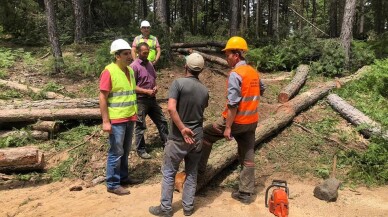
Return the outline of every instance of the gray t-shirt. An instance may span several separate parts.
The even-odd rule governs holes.
[[[187,77],[181,78],[174,80],[169,90],[169,98],[177,99],[177,110],[178,114],[184,125],[193,131],[195,135],[194,138],[197,141],[202,140],[203,136],[203,114],[205,109],[208,105],[209,96],[208,89],[200,82],[198,78],[193,76],[191,77]],[[183,138],[180,131],[171,120],[171,127],[170,132],[168,138],[181,141]]]

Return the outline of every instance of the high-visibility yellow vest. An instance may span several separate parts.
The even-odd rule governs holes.
[[[135,90],[136,84],[134,76],[134,71],[128,65],[128,69],[130,77],[130,82],[125,74],[114,62],[105,67],[105,69],[109,71],[111,78],[112,85],[112,89],[108,97],[108,105],[109,119],[111,120],[131,117],[137,113],[137,108],[136,95]]]
[[[258,110],[260,93],[260,88],[259,73],[252,67],[248,65],[242,65],[230,70],[235,72],[242,78],[241,87],[241,96],[242,98],[238,106],[237,113],[234,120],[234,123],[241,124],[249,124],[257,122],[259,118]],[[227,116],[227,106],[222,114],[225,119]],[[227,82],[227,88],[228,86],[228,80]]]
[[[156,37],[152,35],[149,35],[149,36],[146,43],[149,45],[150,49],[149,54],[147,59],[152,62],[153,61],[156,59]],[[140,35],[135,38],[136,45],[137,45],[142,42],[145,42],[145,40],[142,35]]]

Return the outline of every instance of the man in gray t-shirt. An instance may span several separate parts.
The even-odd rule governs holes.
[[[208,105],[209,96],[207,88],[199,81],[198,76],[204,66],[204,61],[201,55],[194,53],[187,57],[186,62],[186,77],[177,79],[173,82],[169,90],[168,112],[171,118],[171,128],[164,151],[164,156],[162,170],[163,177],[162,182],[161,200],[159,206],[152,206],[148,209],[150,213],[157,216],[172,216],[173,212],[172,207],[172,202],[174,187],[174,179],[179,167],[180,162],[184,159],[185,165],[186,179],[184,183],[182,198],[183,211],[185,216],[190,215],[194,212],[194,198],[196,190],[198,163],[201,157],[201,153],[203,133],[203,116],[204,110]]]

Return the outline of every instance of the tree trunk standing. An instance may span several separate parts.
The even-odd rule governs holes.
[[[361,35],[364,33],[364,28],[365,18],[365,14],[364,16],[365,11],[364,0],[360,0],[360,15],[358,29],[358,34]]]
[[[74,13],[75,24],[74,41],[75,44],[79,44],[83,42],[84,41],[85,33],[85,21],[84,4],[84,0],[72,0],[72,2]]]
[[[352,36],[353,23],[356,5],[356,0],[346,0],[346,2],[343,19],[342,25],[340,38],[341,40],[341,44],[344,49],[345,53],[345,68],[349,69],[350,55],[350,48],[351,44]]]
[[[273,17],[272,19],[273,13],[273,8],[272,10],[273,4],[272,5],[273,1],[273,0],[268,0],[268,10],[267,8],[268,13],[267,22],[268,22],[267,29],[267,37],[269,37],[273,36]]]
[[[163,40],[164,44],[163,53],[164,58],[168,60],[170,59],[170,33],[169,28],[167,22],[168,17],[166,8],[167,9],[166,5],[167,1],[165,0],[156,0],[156,18],[161,24],[163,32]]]
[[[337,37],[338,35],[337,15],[338,6],[337,1],[338,0],[330,0],[329,13],[329,19],[330,17],[329,23],[330,29],[329,34],[331,38]]]
[[[54,58],[55,58],[55,72],[58,73],[60,72],[62,67],[64,64],[58,36],[57,31],[55,14],[53,1],[51,0],[44,0],[46,17],[47,21],[48,34],[52,49]]]
[[[198,3],[197,1],[199,0],[193,0],[193,35],[196,35],[197,34],[198,26],[197,15],[198,7]]]
[[[246,4],[245,17],[245,29],[248,29],[249,25],[249,19],[250,9],[249,4],[250,6],[250,2],[251,1],[247,0]]]
[[[261,28],[261,0],[256,0],[256,14],[254,15],[256,15],[255,19],[256,17],[255,33],[256,38],[258,38],[262,35],[260,34]]]
[[[383,0],[372,0],[372,6],[374,13],[374,29],[378,35],[384,32],[384,25],[385,20],[383,14],[384,7],[383,6]]]
[[[279,0],[273,0],[272,13],[273,24],[272,27],[273,36],[275,36],[275,39],[278,40],[279,38],[279,6]]]
[[[315,23],[317,12],[317,5],[316,0],[312,0],[312,16],[311,21],[314,25]]]
[[[304,16],[304,0],[301,0],[300,3],[299,13],[303,18]],[[302,18],[299,18],[299,22],[298,29],[301,30],[302,30],[304,25],[303,26],[304,22]]]
[[[231,13],[230,14],[230,36],[235,36],[237,35],[238,21],[238,11],[237,13],[238,7],[238,0],[231,0],[230,9]]]

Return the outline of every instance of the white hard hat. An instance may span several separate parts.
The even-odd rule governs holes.
[[[125,40],[121,39],[116,39],[118,40],[113,41],[110,48],[110,53],[113,54],[119,50],[131,50],[131,48],[129,44]]]
[[[145,20],[141,22],[140,28],[143,27],[150,27],[150,23],[147,21]]]
[[[198,71],[197,72],[202,70],[204,66],[204,60],[202,56],[200,54],[196,53],[191,53],[186,59],[186,63],[187,67],[194,71]]]

